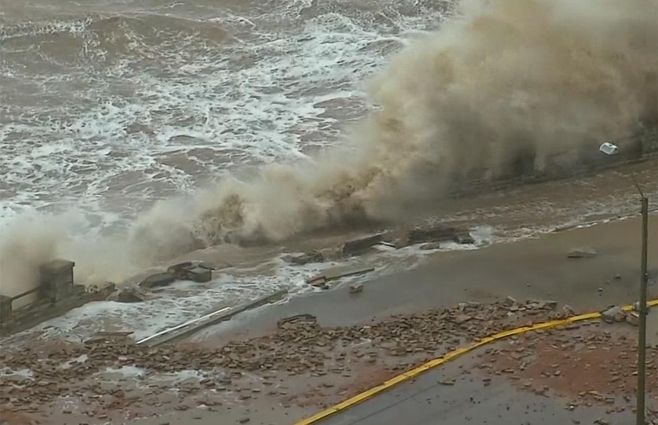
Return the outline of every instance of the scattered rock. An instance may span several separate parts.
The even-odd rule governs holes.
[[[601,311],[602,318],[606,323],[623,322],[626,318],[626,314],[621,307],[617,306],[613,306],[602,312]]]
[[[503,302],[504,305],[508,306],[512,306],[518,304],[517,300],[513,297],[511,296],[507,296]]]
[[[548,309],[553,310],[557,307],[558,303],[557,301],[549,300],[531,300],[526,304],[531,308],[544,309]]]
[[[575,248],[568,252],[567,257],[570,258],[574,259],[587,258],[592,258],[596,256],[597,255],[597,251],[595,249],[587,247],[588,248]]]
[[[467,322],[473,319],[473,317],[469,315],[463,314],[458,314],[453,320],[454,322],[458,324],[462,324]]]
[[[562,311],[565,315],[569,316],[573,316],[577,314],[576,313],[574,309],[569,305],[565,305],[562,307]]]
[[[428,243],[422,244],[419,248],[422,250],[433,250],[438,249],[441,247],[441,243],[439,242],[430,242]]]
[[[614,275],[614,279],[617,280],[621,280],[622,278],[621,274],[618,273]]]
[[[281,319],[277,322],[277,328],[282,329],[292,327],[294,327],[300,324],[317,324],[317,317],[311,314],[300,314]]]
[[[156,287],[160,287],[168,285],[175,281],[175,277],[172,273],[168,272],[163,272],[161,273],[157,273],[149,276],[144,279],[138,286],[149,289]]]
[[[626,322],[634,326],[639,326],[639,314],[636,312],[629,312],[631,313],[627,314],[625,318]]]
[[[455,236],[455,241],[460,244],[475,244],[475,240],[474,239],[470,234],[471,233],[460,233]]]
[[[320,276],[315,276],[307,280],[306,282],[312,286],[319,287],[326,287],[327,285],[327,278],[323,275],[318,275]]]
[[[250,422],[250,418],[249,417],[245,417],[240,419],[239,418],[239,423],[242,424]]]
[[[114,298],[119,302],[124,303],[131,303],[142,302],[146,300],[146,295],[136,287],[124,287],[118,292]]]
[[[355,294],[360,293],[363,291],[363,284],[359,283],[355,283],[355,284],[350,285],[349,289],[349,293],[351,294]]]

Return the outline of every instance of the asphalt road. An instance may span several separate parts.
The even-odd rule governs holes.
[[[415,380],[405,383],[319,423],[323,425],[458,425],[471,424],[502,425],[542,425],[601,424],[630,425],[634,423],[634,415],[630,410],[619,414],[607,414],[604,407],[588,407],[580,406],[571,412],[566,408],[568,400],[542,396],[516,388],[501,377],[495,377],[489,386],[484,386],[482,378],[472,367],[472,357],[464,360],[457,360],[437,370],[428,372]],[[455,384],[449,385],[444,384],[453,380]],[[607,422],[597,422],[600,418]]]

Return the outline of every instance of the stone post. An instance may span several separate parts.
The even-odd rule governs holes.
[[[76,264],[72,261],[57,259],[41,265],[40,270],[40,285],[44,298],[49,299],[53,304],[71,295],[73,291],[73,284],[74,280],[73,273],[73,268]]]

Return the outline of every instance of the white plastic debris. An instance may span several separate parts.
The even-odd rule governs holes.
[[[608,142],[606,142],[601,145],[599,150],[604,153],[608,155],[614,155],[618,153],[619,152],[619,148],[615,144]]]

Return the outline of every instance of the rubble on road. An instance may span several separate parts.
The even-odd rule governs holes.
[[[582,248],[575,248],[571,250],[567,253],[567,257],[572,259],[591,258],[595,257],[597,255],[597,251],[593,248],[589,247]]]
[[[603,320],[607,323],[622,322],[626,319],[626,312],[619,306],[612,306],[607,309],[601,312],[601,316]]]
[[[627,323],[631,324],[633,326],[639,326],[639,315],[638,313],[633,311],[626,315],[625,319]]]
[[[146,294],[136,287],[129,286],[119,289],[117,293],[110,297],[110,300],[114,300],[118,302],[125,303],[133,303],[142,302],[146,300],[147,298]]]
[[[579,328],[565,327],[527,333],[492,346],[477,355],[479,359],[475,370],[487,377],[502,375],[521,388],[535,392],[540,389],[542,394],[551,393],[568,400],[567,409],[572,410],[579,406],[604,405],[608,413],[631,410],[636,382],[636,358],[635,331],[625,326],[619,326],[614,331],[599,321],[581,323]],[[654,382],[658,377],[658,347],[647,347],[647,381]],[[613,318],[620,312],[614,308],[609,309]]]
[[[117,369],[128,366],[143,370],[146,375],[191,370],[199,371],[203,377],[193,391],[225,391],[230,388],[233,375],[246,374],[257,377],[272,386],[270,376],[316,376],[334,375],[351,378],[356,367],[389,361],[389,371],[403,370],[463,345],[504,330],[548,320],[572,310],[567,306],[560,307],[556,301],[531,300],[519,301],[511,296],[494,303],[463,302],[452,307],[411,314],[400,314],[381,321],[350,326],[322,327],[313,314],[301,314],[278,320],[275,333],[249,339],[231,341],[220,347],[161,345],[151,347],[135,344],[126,332],[101,333],[80,344],[66,344],[50,349],[41,343],[28,347],[0,352],[0,363],[11,370],[30,370],[30,377],[26,384],[16,385],[9,380],[0,381],[0,406],[12,400],[17,409],[28,408],[31,399],[45,404],[57,397],[72,396],[81,391],[88,397],[103,397],[108,392],[101,387],[82,383],[108,368]],[[581,362],[572,357],[570,362],[554,362],[539,369],[533,358],[537,350],[550,342],[554,347],[559,356],[578,346],[589,353],[592,346],[602,347],[610,337],[597,335],[574,340],[567,338],[552,340],[546,338],[558,333],[543,332],[526,344],[519,344],[523,337],[512,337],[514,344],[503,349],[492,347],[485,352],[503,362],[495,365],[492,360],[485,370],[500,373],[512,377],[522,376],[526,373],[536,373],[543,380],[564,380]],[[633,357],[629,347],[618,345],[615,352],[620,363]],[[549,387],[536,379],[530,384],[534,390],[545,394]],[[239,397],[252,397],[251,387],[248,393],[240,393]],[[615,364],[618,373],[622,366]]]
[[[349,289],[349,293],[352,294],[357,294],[362,292],[363,290],[363,284],[359,283],[354,284],[350,285]]]
[[[277,323],[277,329],[284,329],[287,327],[293,327],[298,324],[301,323],[317,324],[317,319],[315,315],[309,314],[300,314],[281,319]]]

